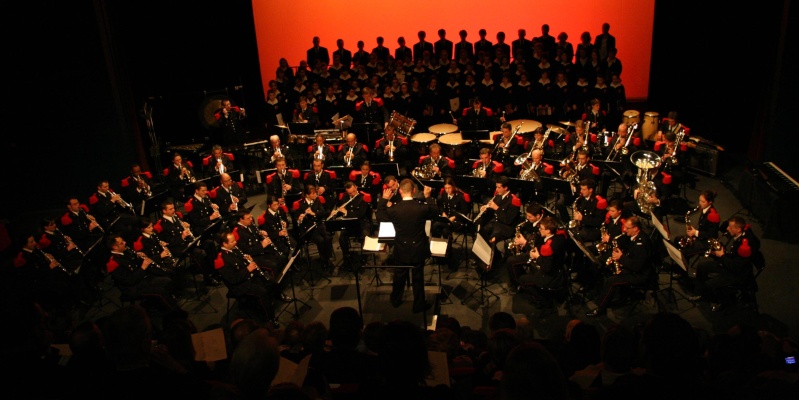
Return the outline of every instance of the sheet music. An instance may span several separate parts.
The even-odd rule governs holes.
[[[493,253],[493,249],[483,238],[480,234],[477,234],[472,250],[473,253],[482,261],[487,265],[491,264]]]
[[[430,220],[426,220],[425,225],[425,229],[426,235],[427,237],[431,237],[431,229],[432,221]]]
[[[575,236],[571,229],[567,229],[568,233],[570,237],[573,241],[588,258],[595,264],[600,264],[595,255],[585,247],[585,245],[577,238]]]
[[[432,256],[439,257],[446,257],[446,254],[448,246],[448,240],[441,238],[432,238],[430,241],[430,251]]]
[[[384,243],[379,243],[376,237],[367,236],[364,238],[363,251],[370,251],[374,252],[381,251],[385,250],[386,244]]]
[[[276,279],[277,283],[281,283],[282,280],[285,276],[296,258],[300,253],[298,250],[289,260],[286,265],[283,269],[279,277],[276,277]]]
[[[651,221],[660,233],[664,239],[669,239],[670,235],[669,234],[665,229],[662,223],[654,213],[650,210]]]
[[[191,337],[192,343],[195,350],[195,361],[199,361],[212,362],[226,359],[227,355],[226,344],[224,334],[221,328],[211,330],[192,334]]]
[[[683,271],[687,271],[686,261],[682,252],[677,248],[669,241],[667,239],[663,239],[664,245],[667,249],[668,253],[670,257],[675,263],[681,267]]]
[[[285,124],[283,120],[282,114],[277,112],[276,117],[278,125],[285,126]]]
[[[378,234],[378,238],[393,238],[396,236],[395,229],[393,223],[389,222],[380,222]]]

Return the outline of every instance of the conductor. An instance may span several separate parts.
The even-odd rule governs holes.
[[[414,301],[412,311],[418,313],[429,309],[433,306],[426,302],[424,296],[423,270],[426,259],[430,255],[429,240],[425,232],[426,220],[433,220],[438,213],[434,198],[431,198],[432,187],[424,186],[424,201],[415,201],[416,184],[411,179],[404,179],[400,182],[399,189],[402,200],[388,208],[387,203],[393,194],[391,189],[385,189],[379,202],[376,214],[378,220],[393,223],[396,232],[395,237],[393,256],[398,265],[413,265],[412,284]],[[392,291],[390,297],[392,305],[396,308],[401,305],[408,272],[408,268],[401,268],[394,274]]]

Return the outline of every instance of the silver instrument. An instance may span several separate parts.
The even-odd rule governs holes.
[[[487,164],[483,163],[481,163],[481,165],[476,168],[473,169],[471,175],[474,177],[478,177],[478,178],[486,176],[485,175],[486,170],[487,172]]]
[[[37,245],[34,249],[34,251],[37,251],[49,261],[52,263],[52,262],[56,262],[56,265],[57,264],[55,268],[57,268],[70,275],[72,275],[72,273],[68,270],[57,260],[49,253],[45,252],[40,248]]]
[[[121,204],[125,208],[130,210],[131,211],[135,214],[136,214],[134,207],[129,203],[124,200],[120,195],[119,198]],[[113,190],[109,189],[108,191],[112,196],[118,196]]]
[[[181,163],[181,174],[182,178],[184,181],[188,181],[188,183],[194,183],[196,182],[196,178],[193,174],[191,170],[185,167],[185,164]]]
[[[359,196],[360,196],[360,192],[358,193],[343,204],[335,209],[326,220],[330,220],[334,218],[338,215],[338,209],[344,207],[345,207]]]
[[[581,221],[572,219],[568,224],[568,228],[571,229],[576,230],[580,230],[581,228]],[[573,212],[579,212],[579,210],[577,206],[577,204],[581,196],[577,196],[572,206]]]
[[[536,140],[532,145],[529,153],[523,154],[517,157],[514,162],[514,165],[518,166],[522,166],[526,164],[528,159],[532,158],[532,154],[535,149],[543,150],[545,144],[552,129],[553,128],[548,128],[545,132],[543,137],[540,142]]]
[[[314,154],[314,159],[315,159],[323,161],[325,160],[325,156],[323,150],[323,145],[318,145],[318,149],[317,150]]]
[[[350,146],[348,150],[344,157],[345,165],[347,167],[353,167],[352,162],[354,157],[354,153],[353,152],[354,146]]]
[[[431,162],[415,168],[412,172],[412,176],[418,179],[431,179],[435,177],[436,173],[433,169],[436,165],[431,161]]]
[[[666,157],[665,163],[672,166],[676,166],[679,162],[677,158],[677,154],[680,148],[682,142],[684,138],[685,134],[684,127],[676,135],[676,139],[674,143],[674,149],[672,154],[667,158]]]
[[[516,127],[512,133],[509,139],[503,145],[500,140],[497,144],[497,148],[495,148],[495,152],[500,155],[507,155],[509,151],[511,144],[524,122],[523,119]]]
[[[394,162],[395,161],[394,156],[394,144],[393,146],[394,141],[393,139],[390,143],[389,141],[389,160],[390,162]]]
[[[641,211],[647,214],[651,212],[653,205],[648,202],[648,198],[656,192],[656,187],[654,183],[649,177],[649,171],[654,169],[656,172],[662,161],[660,156],[653,152],[648,150],[638,150],[630,156],[631,163],[638,168],[636,179],[639,185],[639,189],[636,200]]]

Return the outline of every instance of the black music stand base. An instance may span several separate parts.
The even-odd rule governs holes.
[[[298,299],[296,295],[296,290],[294,280],[294,272],[295,268],[292,264],[285,273],[289,275],[289,281],[291,286],[292,296],[291,295],[292,300],[286,303],[282,310],[275,316],[276,321],[284,312],[288,312],[292,316],[294,320],[298,320],[301,314],[300,311],[301,309],[298,305],[298,303],[302,303],[304,307],[303,310],[306,310],[312,308],[309,304],[304,301]],[[298,255],[301,250],[299,250],[291,257],[294,258]],[[289,309],[293,304],[294,312],[290,311]],[[307,247],[307,241],[306,244]]]
[[[467,296],[462,299],[461,304],[465,305],[468,300],[473,298],[479,301],[479,303],[483,307],[489,307],[491,303],[491,298],[495,298],[499,301],[499,296],[488,288],[493,284],[488,284],[486,277],[487,273],[478,273],[480,276],[480,280],[475,287]],[[476,295],[479,293],[479,300]]]

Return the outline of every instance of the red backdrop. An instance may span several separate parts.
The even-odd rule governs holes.
[[[391,52],[397,47],[397,37],[404,36],[409,47],[418,41],[417,32],[423,29],[427,34],[427,42],[438,41],[437,31],[442,28],[447,31],[447,38],[455,43],[459,41],[458,31],[464,29],[468,32],[467,41],[474,42],[479,40],[478,29],[487,29],[487,38],[495,43],[497,31],[504,31],[508,45],[517,38],[518,29],[525,29],[527,40],[541,35],[541,24],[550,25],[550,35],[557,37],[560,32],[566,32],[575,48],[583,31],[589,31],[593,38],[600,34],[602,24],[607,22],[611,25],[610,33],[616,37],[619,58],[623,64],[622,80],[629,100],[647,100],[655,0],[576,0],[567,2],[556,0],[504,0],[500,2],[465,0],[346,0],[252,0],[261,71],[264,87],[274,78],[279,58],[286,58],[291,66],[297,66],[312,45],[312,37],[318,36],[331,53],[336,47],[336,39],[344,39],[345,48],[356,52],[359,39],[365,42],[365,50],[369,51],[376,46],[376,37],[382,36]]]

